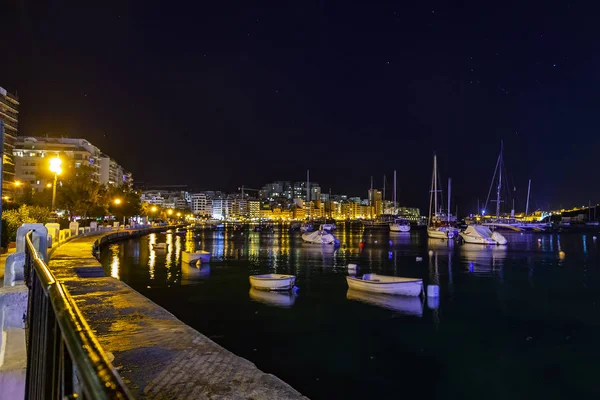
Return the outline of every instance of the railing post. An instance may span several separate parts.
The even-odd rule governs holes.
[[[47,256],[48,230],[43,224],[24,224],[17,229],[16,242],[16,252],[24,252],[26,247],[25,236],[29,231],[33,231],[31,240],[38,253],[44,260],[46,262],[48,261]]]

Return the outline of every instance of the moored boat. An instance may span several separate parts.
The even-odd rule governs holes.
[[[254,288],[260,290],[290,290],[294,287],[296,278],[294,275],[274,274],[264,274],[262,275],[253,275],[249,277],[250,285]]]
[[[370,273],[372,274],[364,274],[361,279],[349,276],[346,277],[349,288],[359,290],[375,293],[394,295],[413,296],[419,296],[423,291],[423,284],[422,279],[401,277],[389,276],[376,274]]]
[[[201,250],[196,251],[182,251],[181,256],[182,262],[188,263],[190,264],[198,262],[203,263],[209,263],[211,254],[209,252]]]
[[[306,242],[316,244],[322,244],[335,245],[339,244],[339,240],[330,232],[322,228],[322,225],[321,228],[314,232],[307,232],[302,234],[302,239]]]
[[[464,231],[459,233],[460,237],[462,238],[465,243],[475,244],[490,245],[503,245],[507,244],[506,238],[497,231],[492,232],[488,227],[479,225],[469,225]]]
[[[389,228],[391,232],[409,232],[411,227],[409,221],[405,219],[396,219],[394,222],[389,224]]]

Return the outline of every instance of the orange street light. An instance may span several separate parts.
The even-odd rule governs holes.
[[[16,187],[19,187],[22,183],[22,182],[18,180],[17,179],[14,183]]]
[[[158,211],[157,210],[157,208],[158,207],[155,206],[151,207],[151,211],[154,212]]]
[[[51,188],[52,186],[52,184],[51,183],[47,183],[46,186],[47,188]]]
[[[50,171],[54,173],[54,183],[53,187],[52,206],[51,211],[55,211],[56,186],[57,182],[57,176],[62,173],[62,160],[57,156],[51,159],[50,160]]]
[[[173,214],[173,210],[171,209],[170,208],[167,212],[168,215],[172,215]]]
[[[120,205],[122,201],[120,198],[116,198],[114,201],[115,206],[116,205]]]

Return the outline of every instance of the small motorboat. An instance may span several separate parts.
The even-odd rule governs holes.
[[[153,244],[153,249],[158,250],[166,250],[168,246],[168,244],[166,243],[157,243]]]
[[[262,290],[258,290],[252,287],[249,292],[249,296],[251,300],[265,304],[278,307],[287,308],[292,306],[295,302],[297,296],[294,291],[284,292],[275,292]]]
[[[460,237],[462,238],[465,243],[475,244],[490,245],[503,245],[507,244],[507,239],[501,234],[496,231],[492,232],[488,227],[479,225],[469,225],[464,231],[459,233]]]
[[[454,229],[450,227],[441,226],[439,227],[429,227],[427,230],[428,237],[434,239],[453,239],[455,236],[455,229]]]
[[[395,311],[401,314],[413,316],[422,317],[423,311],[423,303],[419,298],[414,296],[410,297],[404,296],[394,296],[383,294],[371,293],[364,291],[352,289],[348,289],[347,294],[347,299],[358,301]]]
[[[211,254],[209,252],[201,250],[196,251],[182,251],[181,256],[182,262],[190,264],[197,263],[197,262],[204,263],[209,263]]]
[[[314,232],[307,232],[302,234],[302,239],[306,242],[315,244],[319,244],[338,245],[339,241],[330,231],[323,229],[322,225],[321,228]]]
[[[389,224],[390,233],[391,232],[409,232],[411,228],[410,225],[409,221],[404,219],[398,219],[394,222]]]
[[[364,274],[361,279],[349,276],[346,277],[349,288],[359,290],[375,293],[394,295],[413,296],[419,296],[423,291],[423,284],[422,279],[401,277],[389,276],[376,274],[370,273],[372,274]]]
[[[271,290],[275,291],[284,290],[290,290],[294,287],[296,278],[294,275],[274,274],[265,274],[261,275],[253,275],[249,277],[250,285],[254,288],[260,290]]]

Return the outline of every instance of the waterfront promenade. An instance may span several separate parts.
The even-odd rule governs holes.
[[[96,240],[112,232],[76,238],[55,249],[49,262],[49,266],[56,278],[65,284],[102,347],[135,398],[164,399],[213,399],[306,399],[301,394],[275,376],[260,371],[254,364],[226,350],[182,322],[165,310],[117,279],[103,276],[99,263],[92,254],[92,247]]]

